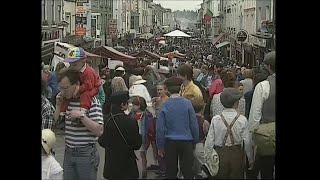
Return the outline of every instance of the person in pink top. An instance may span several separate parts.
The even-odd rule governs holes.
[[[220,77],[220,74],[223,68],[221,64],[218,64],[214,66],[214,73],[215,77],[210,87],[209,88],[209,93],[210,97],[213,97],[214,94],[218,94],[223,91],[224,87],[224,86]]]

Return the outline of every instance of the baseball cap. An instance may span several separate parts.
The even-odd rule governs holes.
[[[87,57],[83,48],[79,47],[73,47],[75,48],[70,48],[70,50],[69,50],[67,58],[66,57],[65,62],[69,62],[70,63],[75,62],[79,60]]]

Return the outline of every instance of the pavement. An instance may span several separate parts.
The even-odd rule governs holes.
[[[59,130],[57,130],[55,131],[56,135],[56,142],[54,150],[55,150],[55,156],[57,160],[61,165],[63,167],[64,152],[65,148],[64,135],[63,131]],[[104,148],[102,148],[97,142],[97,146],[100,156],[100,162],[98,170],[98,180],[105,180],[105,178],[103,178],[103,172],[105,153]],[[147,166],[149,166],[152,164],[154,164],[154,161],[152,155],[152,147],[150,146],[147,153]],[[153,172],[149,171],[147,173],[147,179],[159,179],[161,178],[156,178],[157,176],[158,175]],[[142,169],[140,157],[138,153],[136,151],[136,154],[139,159],[137,162],[140,176],[141,179],[141,173]]]

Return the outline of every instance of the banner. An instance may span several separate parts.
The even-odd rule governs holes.
[[[70,48],[75,47],[75,46],[65,43],[57,42],[55,42],[54,47],[54,54],[64,59],[66,56],[67,58],[67,55],[69,51]]]
[[[123,66],[123,62],[118,60],[112,60],[108,59],[108,68],[111,69],[115,69],[116,66],[119,65]]]
[[[80,36],[86,36],[87,28],[87,26],[90,27],[90,23],[88,26],[87,22],[87,18],[88,10],[90,6],[90,4],[88,0],[78,0],[76,5],[75,24],[75,35]]]

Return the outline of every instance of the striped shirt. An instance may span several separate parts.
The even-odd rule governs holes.
[[[94,135],[91,131],[87,129],[80,119],[72,120],[68,117],[66,117],[65,120],[65,142],[68,147],[80,147],[85,146],[89,144],[96,143],[98,137]],[[88,118],[100,124],[103,124],[103,116],[100,102],[99,101],[95,96],[92,100],[92,104],[90,109],[88,110],[86,114]],[[70,102],[67,108],[66,114],[73,110],[79,110],[81,109],[80,105],[80,101],[70,101]]]

